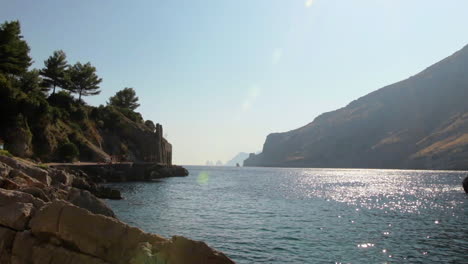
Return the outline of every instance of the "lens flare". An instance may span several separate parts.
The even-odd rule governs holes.
[[[209,179],[209,175],[208,173],[203,171],[204,172],[200,172],[198,176],[197,181],[200,184],[205,184],[207,183]]]
[[[278,48],[279,49],[275,49],[272,56],[272,63],[275,65],[279,63],[281,59],[283,54],[283,50]]]
[[[314,2],[314,0],[306,0],[305,2],[305,6],[308,8],[312,6]]]

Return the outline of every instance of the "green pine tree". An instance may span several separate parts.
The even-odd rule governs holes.
[[[133,111],[141,105],[138,102],[139,98],[137,97],[134,89],[127,87],[122,90],[117,92],[114,96],[110,97],[109,102],[110,105],[116,106],[121,108],[128,109]]]
[[[89,63],[83,64],[78,62],[72,66],[70,66],[66,72],[66,79],[65,84],[63,88],[72,92],[79,94],[79,99],[81,102],[81,96],[96,95],[100,93],[100,89],[99,85],[103,80],[96,75],[96,68]]]
[[[54,51],[53,55],[48,58],[44,63],[45,67],[39,72],[44,78],[43,85],[49,89],[53,89],[52,94],[55,94],[56,86],[64,88],[65,84],[65,76],[66,70],[68,66],[66,58],[66,54],[61,50],[57,50],[59,51]]]
[[[32,60],[29,56],[30,49],[28,45],[21,35],[20,25],[19,21],[4,22],[0,27],[0,71],[7,74],[20,75],[27,72],[28,67],[32,64]]]
[[[47,92],[48,88],[43,86],[43,81],[41,77],[40,78],[39,70],[35,69],[33,69],[33,70],[25,72],[20,76],[18,84],[19,87],[22,91],[27,93],[32,92]]]

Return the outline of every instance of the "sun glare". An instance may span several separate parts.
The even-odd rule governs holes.
[[[314,4],[314,0],[306,0],[305,2],[305,6],[308,8],[312,6]]]

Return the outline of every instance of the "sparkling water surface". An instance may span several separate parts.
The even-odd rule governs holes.
[[[143,230],[167,236],[180,235],[205,242],[224,253],[238,263],[468,263],[468,196],[464,193],[461,183],[468,172],[383,170],[329,169],[251,168],[187,166],[191,176],[163,179],[152,182],[124,183],[110,185],[123,191],[124,201],[107,201],[120,219]]]

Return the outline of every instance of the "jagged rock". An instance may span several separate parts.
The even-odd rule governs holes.
[[[2,227],[0,227],[0,263],[5,264],[9,264],[11,259],[12,250],[14,238],[15,238],[16,232],[10,229]]]
[[[86,179],[85,179],[81,177],[74,177],[72,181],[72,185],[70,186],[77,188],[87,190],[91,190],[91,186]]]
[[[49,176],[47,171],[28,164],[25,162],[21,162],[13,158],[12,158],[5,156],[0,155],[0,162],[1,162],[11,167],[11,168],[16,169],[33,178],[48,186],[50,186],[51,182],[51,178]]]
[[[21,186],[45,188],[45,184],[27,175],[21,171],[16,169],[12,169],[8,177]]]
[[[51,170],[50,168],[49,173],[52,179],[52,184],[55,185],[62,184],[66,186],[71,186],[73,182],[74,178],[74,176],[64,170],[52,169]]]
[[[34,207],[38,209],[42,207],[45,203],[29,194],[18,191],[13,190],[9,190],[1,189],[0,187],[0,205],[4,204],[13,203],[29,203],[33,204]]]
[[[0,225],[8,227],[12,229],[18,230],[22,230],[26,229],[30,218],[35,214],[35,208],[39,208],[43,206],[44,203],[40,200],[32,196],[32,195],[17,191],[10,190],[0,189]]]
[[[468,193],[468,177],[466,177],[463,182],[463,187],[466,193]]]
[[[235,263],[222,253],[215,250],[211,248],[203,242],[191,240],[184,237],[178,236],[174,236],[169,243],[164,246],[158,253],[160,257],[169,263],[174,264],[196,263],[213,264],[221,264],[230,263],[234,264]]]
[[[74,188],[71,188],[67,200],[73,204],[79,207],[86,209],[95,214],[99,214],[111,217],[115,217],[114,213],[104,202],[97,198],[88,191]]]
[[[183,167],[174,165],[169,166],[155,165],[148,169],[149,173],[149,178],[152,179],[162,178],[169,177],[177,177],[188,176],[189,174],[188,170]]]
[[[22,230],[26,229],[29,220],[34,212],[34,208],[32,204],[28,203],[15,203],[9,204],[0,205],[0,225],[6,226],[13,229],[18,230]]]
[[[42,244],[33,247],[33,251],[32,258],[34,260],[34,264],[88,264],[105,264],[107,263],[97,258],[79,253],[66,249],[62,247],[57,247],[53,245],[49,244]]]
[[[11,167],[1,162],[0,163],[0,178],[6,178],[10,172],[11,171]]]
[[[21,188],[19,191],[30,194],[35,197],[45,202],[49,202],[50,200],[50,199],[46,193],[41,189],[36,187],[27,187],[25,188]]]
[[[94,194],[95,195],[99,198],[105,199],[109,199],[118,200],[122,199],[121,191],[104,186],[99,186]]]
[[[0,188],[1,188],[9,190],[16,190],[20,188],[20,186],[18,184],[11,180],[6,178],[0,178]]]

